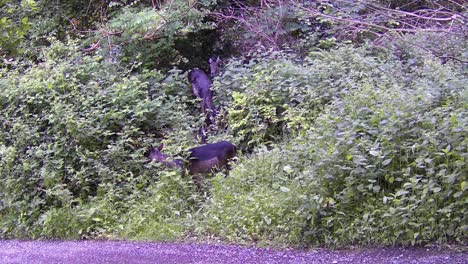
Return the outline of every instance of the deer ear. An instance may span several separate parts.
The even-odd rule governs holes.
[[[161,146],[158,146],[157,150],[160,151],[163,149],[164,145],[162,144],[159,145]]]

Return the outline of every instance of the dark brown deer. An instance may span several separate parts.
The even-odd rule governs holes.
[[[201,111],[205,116],[205,121],[198,131],[198,137],[202,143],[206,143],[207,139],[207,132],[210,128],[211,125],[215,124],[215,119],[217,111],[213,103],[213,94],[211,89],[212,83],[208,76],[203,70],[199,69],[194,69],[189,72],[188,77],[190,83],[192,87],[192,92],[196,97],[201,99],[200,103],[201,107]],[[212,76],[217,73],[218,69],[218,65],[220,62],[219,56],[218,58],[209,58],[210,71]]]
[[[199,189],[202,181],[199,176],[200,173],[207,173],[224,169],[228,170],[229,166],[228,161],[236,156],[236,147],[231,143],[226,141],[222,141],[216,143],[195,147],[188,150],[188,158],[185,163],[182,159],[184,157],[176,158],[171,158],[167,155],[162,153],[163,145],[161,145],[157,148],[151,147],[149,154],[150,161],[155,161],[160,162],[166,166],[173,168],[178,168],[189,173]]]
[[[190,71],[188,77],[189,81],[192,86],[192,91],[195,96],[201,99],[201,109],[203,113],[206,113],[214,117],[217,113],[216,109],[213,104],[213,95],[211,90],[212,82],[204,71],[197,68]],[[221,61],[219,57],[209,57],[210,74],[212,78],[218,73],[219,69],[219,65]]]
[[[211,89],[212,82],[211,81],[203,70],[199,69],[194,69],[189,72],[188,76],[189,80],[192,85],[192,91],[194,95],[202,100],[200,104],[201,104],[201,111],[212,116],[216,115],[216,110],[213,104],[213,97]]]

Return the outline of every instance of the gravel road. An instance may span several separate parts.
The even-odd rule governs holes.
[[[369,263],[373,264],[384,263],[442,263],[446,264],[455,263],[468,263],[468,252],[455,252],[444,250],[417,248],[389,248],[346,250],[335,251],[322,249],[304,251],[298,250],[284,250],[264,249],[235,246],[200,244],[186,244],[120,241],[30,241],[0,240],[0,263],[84,263],[88,264],[101,263],[229,263],[324,263]]]

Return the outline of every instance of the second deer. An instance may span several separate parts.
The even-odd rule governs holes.
[[[208,144],[192,148],[188,150],[188,158],[186,162],[179,158],[174,159],[161,152],[163,145],[161,145],[157,148],[151,148],[148,156],[150,160],[160,162],[168,167],[181,169],[185,173],[186,169],[191,176],[199,189],[202,182],[198,174],[207,173],[223,169],[229,170],[229,160],[236,156],[236,147],[231,143],[227,141],[222,141],[216,143]]]

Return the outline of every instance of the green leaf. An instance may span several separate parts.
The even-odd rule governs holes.
[[[289,174],[293,173],[294,171],[290,165],[286,165],[283,167],[283,171]]]
[[[387,165],[391,163],[392,159],[390,158],[391,159],[387,159],[382,162],[382,165],[386,166]]]
[[[404,190],[400,190],[394,195],[398,197],[399,196],[404,196],[408,194],[410,192],[405,190]]]

